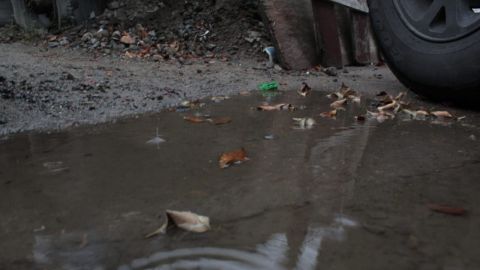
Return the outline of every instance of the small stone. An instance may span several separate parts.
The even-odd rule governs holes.
[[[102,28],[96,32],[95,36],[98,38],[108,37],[109,36],[109,32],[105,29]]]
[[[88,32],[84,34],[81,39],[83,41],[81,42],[86,42],[90,41],[93,37],[93,34],[89,32]]]
[[[216,45],[211,43],[206,45],[207,50],[211,50],[210,51],[215,49],[216,47]]]
[[[66,38],[68,37],[62,37],[59,42],[60,46],[65,46],[69,44],[70,43],[68,39]]]
[[[152,56],[152,58],[154,61],[158,61],[157,62],[162,60],[164,58],[161,56],[162,55],[156,54]]]
[[[329,67],[324,69],[323,68],[323,72],[329,76],[338,76],[337,69],[336,67]]]
[[[117,1],[113,1],[108,4],[108,8],[112,10],[118,9],[120,6],[119,2]]]
[[[477,140],[476,136],[472,134],[472,135],[469,136],[469,139],[473,141],[476,141]]]

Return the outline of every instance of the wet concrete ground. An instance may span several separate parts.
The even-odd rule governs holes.
[[[295,92],[286,92],[273,98],[260,95],[237,96],[219,103],[208,101],[205,107],[190,112],[167,112],[122,120],[115,123],[73,129],[57,133],[23,133],[0,141],[0,269],[327,269],[480,269],[480,218],[478,210],[480,195],[480,113],[447,108],[454,114],[467,116],[465,120],[443,122],[410,120],[403,116],[379,124],[374,118],[359,124],[353,116],[365,112],[371,96],[366,95],[361,105],[351,104],[333,120],[319,117],[320,113],[328,110],[330,101],[323,92],[315,92],[308,98],[299,97]],[[166,209],[189,210],[211,217],[212,230],[202,235],[178,231],[151,239],[144,239],[144,235],[161,226],[159,215]],[[250,160],[226,169],[217,167],[220,153],[244,147]],[[233,117],[233,122],[227,125],[195,124],[184,121],[182,117],[194,113]],[[306,106],[304,110],[263,112],[252,109],[264,101],[283,102]],[[466,208],[465,216],[451,216],[431,211],[426,205],[434,203]],[[312,130],[293,129],[292,117],[314,117],[317,123]],[[166,142],[156,145],[145,143],[156,136],[156,129]],[[417,107],[432,105],[413,100]],[[274,134],[275,140],[266,140],[264,136]]]

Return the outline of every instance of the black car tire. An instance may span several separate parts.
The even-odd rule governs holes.
[[[441,41],[423,37],[410,25],[406,22],[398,7],[398,1],[408,1],[406,0],[368,0],[372,25],[377,42],[389,67],[401,82],[413,91],[431,98],[453,101],[469,101],[478,100],[480,96],[480,32],[476,27],[467,34],[455,38],[442,40]],[[452,2],[465,0],[447,0]]]

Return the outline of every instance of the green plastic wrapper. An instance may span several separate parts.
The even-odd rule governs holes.
[[[271,82],[269,82],[263,83],[259,85],[259,89],[262,91],[273,91],[278,89],[279,88],[279,84],[275,81]]]

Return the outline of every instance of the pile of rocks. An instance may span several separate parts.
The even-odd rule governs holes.
[[[258,0],[237,1],[233,0],[190,0],[186,1],[166,0],[162,1],[142,0],[124,0],[122,1],[111,1],[104,13],[98,16],[92,16],[91,20],[86,24],[69,29],[57,35],[50,35],[45,43],[50,47],[63,46],[87,50],[107,55],[122,55],[129,58],[151,59],[156,61],[175,60],[182,63],[199,59],[219,59],[227,61],[236,56],[260,56],[264,47],[271,45],[258,12]]]

